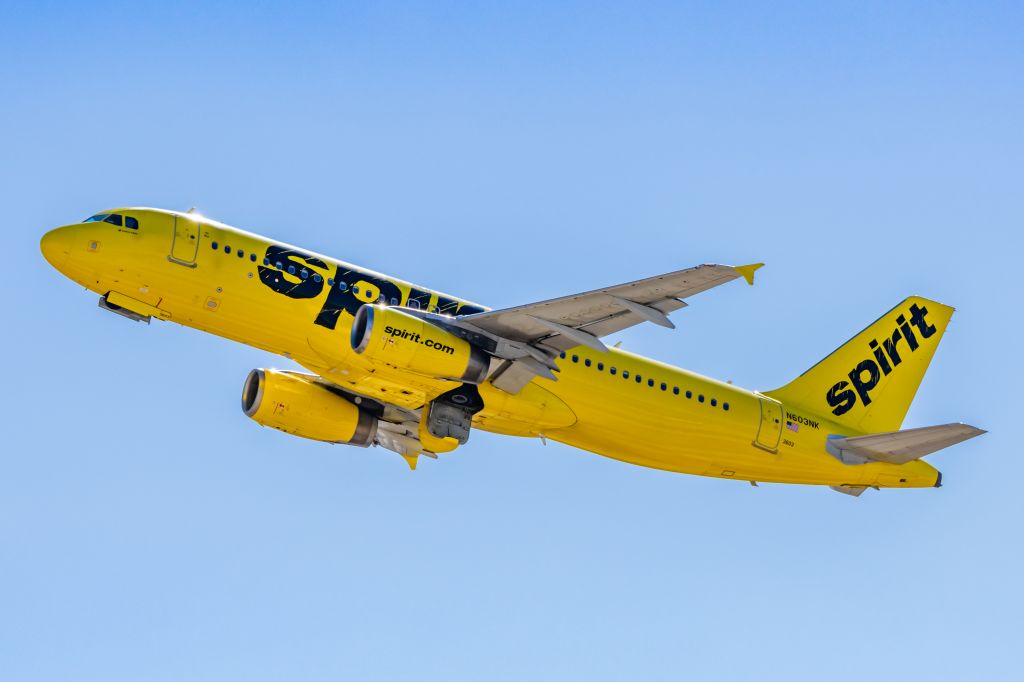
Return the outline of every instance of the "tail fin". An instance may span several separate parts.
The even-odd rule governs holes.
[[[824,416],[854,431],[875,433],[895,431],[899,429],[954,310],[948,306],[919,297],[909,297],[834,352],[790,383],[766,394],[788,404]]]

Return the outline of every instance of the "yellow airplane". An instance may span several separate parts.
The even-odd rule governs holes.
[[[869,488],[939,487],[942,475],[920,457],[985,432],[959,423],[900,431],[906,413],[954,309],[920,297],[909,297],[791,383],[773,391],[751,391],[604,345],[601,338],[645,321],[672,328],[668,313],[685,307],[690,296],[742,277],[750,284],[760,264],[740,266],[704,265],[579,294],[495,310],[238,229],[194,213],[144,208],[112,209],[44,234],[40,244],[44,257],[62,274],[100,295],[99,307],[137,321],[168,320],[288,357],[312,373],[256,368],[245,379],[242,395],[243,412],[261,425],[313,440],[362,446],[377,445],[398,452],[414,469],[420,455],[435,457],[465,444],[472,428],[503,434],[553,440],[629,463],[670,471],[749,481],[825,485],[854,496]]]

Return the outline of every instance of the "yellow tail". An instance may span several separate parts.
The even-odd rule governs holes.
[[[898,431],[940,340],[955,310],[951,307],[919,297],[909,297],[899,304],[830,355],[790,383],[766,394],[783,402],[823,416],[862,434]]]

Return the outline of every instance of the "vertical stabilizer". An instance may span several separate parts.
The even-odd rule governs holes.
[[[954,311],[951,307],[919,297],[909,297],[830,355],[790,383],[766,394],[783,402],[819,414],[861,433],[875,433],[895,431],[899,429]]]

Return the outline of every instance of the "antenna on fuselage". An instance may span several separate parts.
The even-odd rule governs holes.
[[[190,207],[186,213],[189,214],[193,214],[197,212],[196,209],[196,207],[192,206],[194,207]]]

